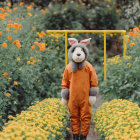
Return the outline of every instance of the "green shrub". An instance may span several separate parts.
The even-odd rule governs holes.
[[[108,60],[107,71],[107,78],[106,83],[103,79],[103,74],[99,77],[100,81],[100,92],[104,95],[105,99],[110,100],[114,99],[115,98],[127,99],[131,100],[136,103],[140,105],[140,75],[139,68],[140,70],[140,49],[139,47],[140,43],[139,38],[139,34],[135,33],[139,31],[134,31],[137,29],[139,30],[139,28],[136,28],[133,32],[134,36],[129,36],[129,41],[127,44],[127,55],[129,55],[124,57],[117,56]],[[135,34],[136,34],[138,35],[136,37]]]
[[[84,24],[86,24],[87,19],[86,12],[87,8],[79,5],[76,5],[76,3],[72,3],[74,4],[62,5],[62,6],[58,4],[53,5],[51,8],[49,8],[47,13],[46,14],[45,22],[46,28],[47,29],[59,30],[59,29],[63,30],[61,29],[82,29],[84,28]]]
[[[44,11],[37,11],[32,8],[28,11],[27,8],[28,5],[21,5],[21,7],[14,7],[12,12],[8,9],[9,7],[5,8],[5,13],[1,13],[4,15],[7,11],[8,15],[3,17],[5,18],[3,19],[0,18],[1,25],[0,23],[0,53],[1,51],[0,60],[0,114],[2,117],[0,120],[0,127],[2,128],[3,123],[8,120],[7,115],[14,115],[21,112],[21,110],[24,110],[34,102],[37,100],[41,100],[48,97],[58,97],[58,94],[61,89],[61,79],[65,64],[64,55],[65,57],[64,48],[64,34],[48,34],[43,30],[44,24],[42,24],[42,19],[44,15]]]

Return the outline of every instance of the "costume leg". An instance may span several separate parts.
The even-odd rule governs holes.
[[[89,132],[90,127],[90,123],[92,110],[92,106],[87,102],[83,103],[80,107],[80,114],[81,126],[82,124],[81,129],[81,133],[83,136],[87,136]]]
[[[68,107],[70,114],[70,118],[72,130],[73,135],[74,134],[79,134],[80,132],[80,110],[79,109],[81,108],[77,107],[74,103],[70,103],[69,101],[68,106]]]

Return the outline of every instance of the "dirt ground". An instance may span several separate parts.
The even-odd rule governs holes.
[[[87,140],[99,140],[97,137],[97,135],[94,131],[94,127],[95,127],[92,121],[90,125],[90,130],[88,136],[87,135]],[[95,104],[95,108],[99,107],[103,102],[103,100],[101,94],[98,94],[97,96],[97,100]],[[65,140],[73,140],[72,135],[71,127],[69,131],[67,131],[67,135]]]

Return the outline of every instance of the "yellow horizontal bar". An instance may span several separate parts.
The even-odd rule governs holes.
[[[71,33],[126,33],[126,30],[48,30],[45,32],[50,33],[66,33],[64,32]]]

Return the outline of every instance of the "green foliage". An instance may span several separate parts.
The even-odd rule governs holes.
[[[15,11],[8,14],[10,15],[3,20],[0,19],[1,24],[0,25],[0,33],[1,31],[0,40],[0,53],[1,51],[0,60],[0,114],[2,117],[0,120],[0,127],[8,120],[7,115],[14,115],[21,112],[21,110],[24,110],[34,102],[37,100],[41,100],[45,98],[52,97],[59,97],[58,93],[60,92],[61,88],[61,81],[63,70],[64,70],[65,62],[64,55],[65,57],[64,48],[64,35],[60,34],[56,34],[51,35],[42,30],[44,25],[42,24],[42,20],[43,16],[42,11],[35,11],[34,9],[30,10],[31,17],[28,13],[30,12],[25,9],[27,5],[24,5],[23,8],[21,7]],[[8,24],[9,19],[14,27],[9,27]],[[7,39],[8,35],[12,37],[12,40]],[[16,27],[21,24],[21,28]],[[4,43],[8,45],[4,47]],[[34,49],[31,48],[34,44]],[[9,74],[4,76],[4,73]],[[6,30],[8,27],[9,31]],[[35,29],[31,28],[34,27]]]
[[[123,57],[116,59],[111,59],[113,60],[109,63],[108,61],[107,70],[107,79],[105,82],[103,79],[103,73],[99,78],[101,82],[100,85],[100,92],[105,96],[103,97],[107,100],[111,100],[117,98],[132,100],[134,102],[140,105],[140,71],[139,73],[140,67],[140,49],[139,47],[140,43],[138,39],[137,40],[136,38],[135,43],[137,45],[132,47],[132,42],[133,40],[130,40],[130,45],[128,42],[127,47],[127,54],[130,57],[126,56],[124,59]],[[131,37],[129,38],[131,39]]]
[[[55,4],[57,5],[53,5],[50,9],[49,7],[47,14],[46,12],[46,16],[45,21],[46,29],[54,29],[52,30],[61,29],[82,29],[84,28],[84,24],[86,24],[87,18],[86,13],[86,9],[87,11],[86,7],[80,6],[80,7],[74,4],[65,5],[61,5]]]

